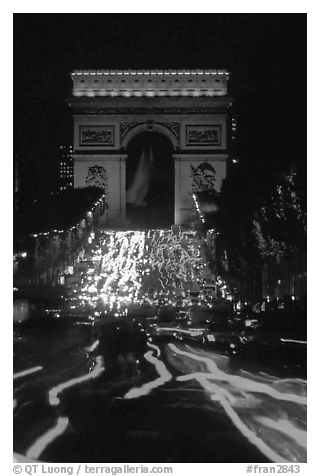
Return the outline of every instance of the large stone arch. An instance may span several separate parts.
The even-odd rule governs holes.
[[[195,209],[193,194],[195,170],[214,170],[215,183],[214,188],[218,194],[226,174],[230,147],[234,138],[235,125],[230,119],[230,108],[233,102],[228,94],[227,85],[229,74],[226,70],[151,70],[97,71],[88,70],[72,72],[73,89],[72,96],[68,102],[73,111],[74,125],[74,187],[86,187],[86,178],[90,167],[103,167],[108,177],[108,208],[105,219],[109,226],[126,226],[126,165],[128,145],[139,134],[149,131],[157,132],[168,139],[173,149],[175,188],[174,198],[175,210],[175,225],[188,225],[194,221]]]

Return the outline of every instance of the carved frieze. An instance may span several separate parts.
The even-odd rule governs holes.
[[[231,102],[226,104],[216,105],[213,107],[198,107],[194,106],[186,107],[154,107],[150,108],[142,107],[111,107],[99,105],[95,106],[87,105],[74,105],[70,103],[70,107],[72,108],[74,114],[89,115],[133,115],[137,114],[144,115],[175,114],[210,114],[223,113],[231,106]]]
[[[91,125],[89,126],[79,126],[79,142],[80,146],[114,146],[114,126],[110,125],[106,126],[100,125]]]
[[[221,146],[221,125],[186,125],[186,146]]]

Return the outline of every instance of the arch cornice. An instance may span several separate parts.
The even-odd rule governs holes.
[[[161,134],[167,138],[171,143],[174,150],[178,150],[180,146],[179,140],[180,132],[180,123],[164,123],[149,121],[145,121],[147,122],[127,123],[121,125],[125,126],[121,135],[121,149],[126,150],[129,143],[134,137],[141,133],[148,132],[157,132]]]

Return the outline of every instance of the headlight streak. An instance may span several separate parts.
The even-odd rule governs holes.
[[[301,385],[306,386],[307,380],[300,378],[283,378],[260,371],[256,373],[249,372],[242,369],[240,371],[241,375],[249,377],[251,379],[258,380],[256,379],[262,380],[265,384],[266,380],[267,380],[274,385],[291,385],[289,384],[297,385]],[[185,345],[185,348],[189,350],[190,352],[195,353],[200,356],[205,356],[209,358],[213,356],[216,362],[226,360],[227,362],[230,358],[225,355],[217,354],[213,352],[207,352],[203,350],[198,350],[189,346],[190,345]]]
[[[95,340],[97,341],[94,341],[92,345],[89,347],[88,347],[84,349],[88,352],[86,353],[92,353],[99,345],[100,341],[99,340]]]
[[[26,456],[35,459],[39,458],[43,452],[56,438],[64,433],[68,427],[69,421],[68,417],[64,416],[59,416],[54,427],[50,429],[38,438],[26,452]],[[78,384],[98,377],[105,369],[103,358],[102,356],[96,356],[96,364],[92,372],[83,376],[69,380],[53,388],[49,392],[49,404],[54,407],[60,404],[60,400],[57,396],[66,389]]]
[[[150,230],[148,231],[108,231],[101,232],[100,247],[93,252],[92,260],[94,269],[87,270],[82,280],[82,289],[78,296],[80,306],[88,305],[93,307],[100,306],[102,311],[116,311],[123,316],[123,308],[127,308],[130,304],[153,303],[158,302],[159,298],[168,295],[168,304],[174,304],[176,298],[186,295],[193,284],[198,281],[204,268],[205,257],[200,253],[200,244],[195,236],[184,232],[175,233],[171,230]],[[149,296],[149,289],[153,290]],[[93,278],[92,271],[96,274]]]
[[[268,379],[271,380],[277,379],[278,377],[274,375],[272,375],[268,373],[261,371],[259,371],[259,374]]]
[[[305,384],[307,384],[307,380],[306,379],[298,378],[284,378],[286,379],[281,379],[281,382],[286,383],[299,383],[307,385]]]
[[[307,379],[289,377],[291,378],[281,378],[278,376],[271,375],[262,371],[259,371],[257,376],[259,379],[259,375],[265,379],[266,379],[273,382],[274,383],[291,384],[300,384],[305,386],[306,388],[307,383]]]
[[[293,461],[279,454],[275,451],[252,430],[244,423],[235,410],[232,405],[236,405],[236,399],[228,390],[212,382],[212,379],[225,381],[234,386],[237,390],[241,389],[243,394],[243,389],[247,391],[266,394],[278,400],[290,401],[302,405],[306,405],[306,400],[304,397],[278,392],[271,388],[266,384],[255,382],[253,380],[233,375],[228,375],[221,371],[211,359],[188,352],[182,351],[173,344],[169,343],[168,347],[175,353],[182,356],[188,357],[201,363],[204,362],[210,372],[197,372],[191,373],[177,377],[177,381],[182,381],[196,380],[210,395],[211,400],[219,402],[233,423],[244,436],[272,461],[277,462],[291,462]],[[263,417],[262,419],[256,418],[257,421],[275,430],[281,431],[280,428],[282,426],[282,433],[289,437],[301,446],[305,446],[305,432],[291,424],[288,420],[284,420],[287,424],[283,426],[283,420],[277,421]]]
[[[298,395],[279,392],[268,385],[264,383],[254,381],[254,380],[239,376],[225,373],[218,368],[214,361],[209,358],[200,356],[189,352],[182,351],[173,344],[171,343],[167,345],[171,348],[170,349],[179,354],[200,361],[205,362],[209,371],[210,371],[213,379],[224,381],[244,390],[247,391],[266,394],[275,399],[292,402],[301,405],[307,405],[307,398]]]
[[[140,387],[135,387],[131,389],[124,395],[124,399],[130,399],[137,398],[148,395],[154,389],[163,385],[168,382],[172,379],[172,375],[168,370],[163,362],[152,355],[154,351],[148,351],[144,354],[144,358],[149,362],[154,365],[155,368],[160,377],[150,382],[145,383]]]
[[[147,346],[156,351],[157,353],[157,357],[160,357],[161,353],[160,348],[157,346],[148,341],[147,344]]]
[[[248,428],[235,411],[232,406],[235,402],[235,398],[226,390],[215,384],[211,383],[208,379],[211,374],[198,372],[197,374],[190,374],[185,376],[177,377],[177,381],[188,381],[194,379],[210,394],[210,399],[213,401],[218,401],[235,426],[240,432],[244,436],[266,456],[272,461],[277,462],[288,462],[275,452],[260,438],[251,430]]]
[[[26,457],[31,458],[38,459],[46,448],[50,444],[59,436],[63,434],[67,428],[70,420],[66,417],[59,417],[56,422],[55,426],[50,429],[39,438],[35,442],[26,452]]]
[[[287,338],[280,338],[280,341],[283,343],[291,343],[296,344],[307,345],[307,341],[291,339]]]
[[[251,430],[245,425],[230,403],[222,396],[219,401],[226,413],[230,418],[234,424],[242,434],[264,454],[272,461],[277,463],[292,462],[284,458],[274,451],[260,438]],[[210,399],[213,399],[212,395]]]
[[[176,327],[155,327],[156,331],[161,333],[161,331],[175,332],[177,333],[186,334],[195,337],[202,335],[204,333],[205,329],[203,328],[197,329],[199,328],[194,328],[184,329]]]
[[[79,377],[71,379],[58,385],[58,386],[52,388],[49,392],[49,404],[52,406],[56,406],[60,404],[60,400],[58,396],[60,394],[66,389],[78,384],[95,378],[102,374],[105,369],[103,358],[102,356],[97,356],[95,360],[96,360],[96,364],[93,370],[89,373]]]
[[[23,371],[18,372],[14,374],[13,375],[13,379],[17,379],[28,375],[34,373],[41,371],[44,368],[41,366],[36,366],[31,368],[30,368]]]
[[[102,289],[106,303],[109,303],[111,310],[115,302],[121,302],[129,304],[131,301],[135,301],[135,295],[142,285],[139,281],[139,264],[144,254],[145,240],[145,232],[117,232],[111,235],[107,253],[102,255],[101,268],[106,277]],[[121,286],[125,291],[125,296],[118,295],[121,290]],[[116,284],[116,291],[113,290]]]
[[[229,357],[225,355],[218,353],[216,353],[212,351],[208,352],[204,350],[200,350],[193,348],[187,344],[185,346],[186,350],[187,349],[191,352],[198,354],[200,356],[205,356],[209,358],[212,358],[213,354],[216,360],[217,359],[220,361],[228,361],[229,359]]]
[[[307,432],[294,426],[290,421],[283,419],[279,419],[277,422],[268,417],[255,417],[256,420],[264,425],[276,430],[281,433],[282,433],[291,439],[304,448],[307,448]]]

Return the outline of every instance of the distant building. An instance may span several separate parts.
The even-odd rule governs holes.
[[[60,145],[59,152],[59,191],[65,190],[69,188],[73,188],[74,178],[74,173],[73,152],[74,150],[72,145]]]

